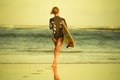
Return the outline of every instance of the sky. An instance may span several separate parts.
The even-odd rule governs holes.
[[[120,0],[0,0],[0,25],[4,24],[15,25],[48,25],[49,23],[49,19],[54,16],[50,14],[52,7],[56,6],[59,7],[60,11],[60,16],[66,19],[67,24],[70,26],[120,26]]]

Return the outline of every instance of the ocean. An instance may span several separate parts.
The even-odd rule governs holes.
[[[91,62],[120,62],[120,30],[109,30],[91,29],[70,29],[70,31],[75,41],[75,47],[73,48],[66,48],[66,44],[63,42],[61,49],[60,55],[60,62],[63,63],[72,63]],[[49,63],[50,62],[42,59],[45,59],[40,57],[45,56],[53,56],[54,45],[51,39],[51,37],[52,31],[48,29],[39,29],[29,28],[31,29],[25,28],[0,28],[0,56],[6,55],[15,55],[19,56],[21,55],[36,56],[41,56],[38,58],[41,58],[41,62],[36,60],[32,62],[43,63],[45,62]],[[4,60],[7,58],[2,58],[2,60],[0,60],[0,63],[12,63],[8,60]],[[17,61],[12,61],[13,63],[22,62],[19,60],[19,61],[15,60]],[[51,59],[47,59],[52,61],[52,58],[48,57],[46,57]],[[31,59],[28,63],[33,61]],[[24,62],[24,58],[23,61],[21,61]]]

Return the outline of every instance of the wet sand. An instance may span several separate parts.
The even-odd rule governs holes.
[[[120,80],[120,75],[119,77],[120,71],[120,64],[58,64],[58,65],[57,69],[56,67],[52,68],[51,65],[52,64],[0,64],[0,80]]]

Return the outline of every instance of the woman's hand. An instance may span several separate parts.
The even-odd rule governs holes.
[[[52,37],[52,41],[53,39],[54,43],[57,41],[54,37],[53,35]]]

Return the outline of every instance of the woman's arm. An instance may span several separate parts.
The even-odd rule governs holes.
[[[53,29],[52,20],[51,18],[49,21],[49,26],[50,30]]]

